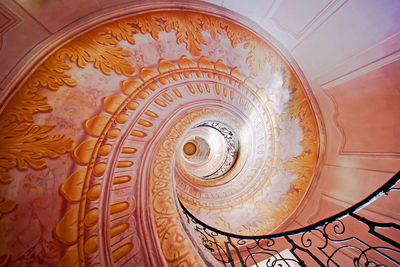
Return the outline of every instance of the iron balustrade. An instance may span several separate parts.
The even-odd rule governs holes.
[[[261,236],[246,236],[223,232],[204,223],[191,214],[179,200],[188,224],[192,226],[201,239],[203,245],[222,266],[351,266],[400,266],[400,225],[393,222],[382,222],[365,215],[370,213],[366,207],[381,197],[387,198],[391,203],[396,203],[400,189],[396,185],[400,178],[400,171],[390,180],[363,200],[343,211],[328,218],[299,229]],[[359,215],[360,211],[364,216]]]

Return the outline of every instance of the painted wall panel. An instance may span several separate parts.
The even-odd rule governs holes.
[[[368,153],[399,154],[400,150],[400,140],[398,137],[400,134],[400,101],[400,77],[399,73],[400,65],[400,60],[392,63],[365,74],[352,80],[327,90],[326,93],[330,95],[335,104],[335,110],[334,121],[341,132],[342,138],[341,153]]]

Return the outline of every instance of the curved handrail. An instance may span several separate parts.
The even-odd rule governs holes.
[[[227,236],[232,238],[245,239],[272,239],[287,236],[293,235],[310,231],[325,224],[339,219],[348,214],[353,213],[365,206],[367,204],[374,201],[381,196],[379,194],[385,194],[392,189],[400,190],[399,188],[392,188],[400,179],[400,170],[390,179],[383,185],[372,193],[367,197],[354,205],[336,214],[312,224],[301,228],[273,234],[261,235],[248,236],[235,234],[222,231],[210,226],[196,218],[194,215],[189,212],[179,199],[178,200],[183,211],[193,220],[200,225],[216,233]]]

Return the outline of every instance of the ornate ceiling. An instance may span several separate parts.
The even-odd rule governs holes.
[[[30,73],[1,113],[0,136],[0,176],[2,184],[0,211],[2,215],[0,245],[3,263],[75,266],[122,265],[202,265],[202,258],[194,248],[182,224],[177,204],[178,200],[198,218],[223,231],[247,235],[266,234],[276,229],[291,217],[301,202],[312,181],[319,155],[319,139],[316,121],[307,92],[294,72],[281,55],[263,39],[239,24],[226,18],[188,11],[169,11],[145,12],[144,13],[106,23],[67,41],[53,52]],[[193,147],[185,152],[183,148],[189,142]]]

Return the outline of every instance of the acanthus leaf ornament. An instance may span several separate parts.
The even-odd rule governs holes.
[[[172,16],[168,14],[160,18],[164,20],[164,23],[166,32],[176,31],[176,40],[177,44],[185,43],[187,50],[194,56],[199,56],[201,50],[200,45],[205,45],[206,42],[202,34],[201,30],[203,30],[203,16],[198,14],[191,14],[191,16],[184,14],[172,13]]]
[[[33,114],[40,112],[48,112],[52,110],[51,106],[45,103],[46,96],[42,94],[37,94],[36,89],[32,90],[31,88],[24,84],[24,87],[20,89],[10,101],[1,116],[2,123],[12,123],[33,122],[34,120]]]
[[[131,55],[130,52],[117,45],[118,41],[112,38],[108,38],[105,36],[100,35],[98,31],[92,31],[73,40],[60,50],[60,53],[63,53],[70,58],[70,60],[76,63],[79,67],[84,68],[87,63],[93,63],[94,67],[101,70],[105,75],[110,75],[112,70],[119,74],[129,76],[135,73],[135,69],[133,67],[125,58]]]
[[[11,183],[11,176],[7,173],[8,169],[16,167],[22,171],[29,166],[35,169],[45,168],[47,164],[42,158],[46,157],[55,158],[60,154],[71,151],[75,141],[62,135],[49,136],[48,134],[54,126],[46,125],[42,126],[34,125],[34,114],[41,112],[49,112],[54,108],[46,102],[46,95],[38,93],[41,88],[55,90],[64,85],[72,87],[76,85],[76,81],[64,71],[71,69],[70,64],[66,63],[66,56],[81,68],[85,67],[87,62],[91,62],[105,74],[110,74],[112,70],[119,74],[130,75],[134,74],[135,70],[129,62],[123,59],[131,54],[118,45],[118,41],[122,39],[132,41],[129,37],[134,31],[125,31],[125,35],[117,33],[116,29],[106,25],[77,38],[68,43],[53,54],[41,65],[37,68],[23,85],[10,100],[1,115],[0,137],[3,141],[0,145],[0,183]],[[11,144],[3,143],[11,139]]]
[[[61,134],[55,135],[49,135],[49,132],[56,126],[52,125],[46,125],[42,126],[26,123],[22,123],[18,124],[14,123],[7,126],[1,125],[0,132],[0,166],[4,168],[9,169],[16,167],[20,170],[26,170],[28,166],[34,169],[42,169],[48,166],[42,158],[46,157],[54,159],[58,157],[59,155],[72,150],[74,146],[74,141]]]

